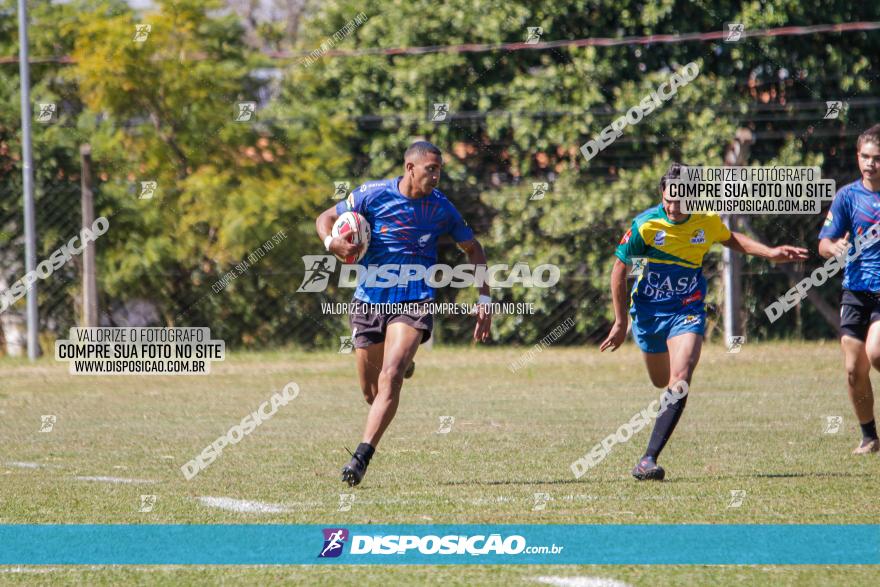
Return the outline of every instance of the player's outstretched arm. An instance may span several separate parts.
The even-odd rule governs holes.
[[[839,257],[848,253],[850,246],[850,242],[848,241],[849,231],[843,237],[836,239],[826,238],[822,238],[819,243],[818,253],[824,258]]]
[[[355,245],[345,239],[338,237],[334,237],[328,240],[335,222],[339,216],[334,206],[321,213],[316,220],[316,230],[321,241],[324,242],[327,251],[339,257],[346,257],[352,255],[356,255],[359,251],[361,245]]]
[[[491,308],[488,304],[480,303],[477,307],[477,322],[473,336],[474,341],[485,342],[489,340],[491,327]],[[478,266],[486,267],[487,261],[484,250],[478,240],[473,239],[457,243],[458,247],[467,255],[469,263]],[[488,283],[483,283],[480,287],[480,294],[481,302],[486,299],[490,298],[490,289]]]
[[[807,259],[809,253],[805,248],[788,245],[782,245],[775,247],[770,247],[739,232],[731,232],[731,237],[726,241],[720,242],[725,246],[742,253],[764,258],[776,263],[785,263],[798,261]]]
[[[627,298],[627,286],[626,281],[627,265],[618,259],[616,259],[612,270],[611,281],[611,288],[612,298],[615,316],[615,321],[607,337],[600,345],[600,351],[604,352],[607,348],[611,348],[612,352],[616,350],[625,340],[628,324],[627,306],[626,302]]]

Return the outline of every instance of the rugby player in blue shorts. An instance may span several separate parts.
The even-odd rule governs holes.
[[[734,250],[780,263],[806,259],[806,249],[785,245],[771,248],[738,232],[731,232],[716,214],[682,214],[680,200],[669,197],[668,180],[679,178],[683,165],[675,162],[660,180],[661,203],[637,216],[617,247],[611,282],[615,321],[608,336],[600,345],[600,350],[616,350],[625,340],[628,325],[626,276],[634,258],[642,258],[644,266],[632,289],[629,313],[633,316],[632,334],[643,355],[651,381],[657,387],[667,389],[660,403],[666,407],[657,417],[646,451],[632,472],[634,478],[662,480],[666,471],[655,462],[671,435],[684,410],[688,395],[678,388],[683,380],[689,386],[700,356],[706,321],[704,305],[706,281],[702,273],[703,258],[713,244],[717,242]]]
[[[819,254],[826,258],[847,256],[841,297],[840,332],[849,396],[861,428],[862,439],[853,454],[866,454],[880,450],[874,414],[874,401],[870,377],[871,367],[880,370],[880,294],[880,246],[873,244],[855,252],[848,237],[852,236],[853,240],[876,230],[875,226],[880,222],[880,125],[874,125],[857,138],[857,157],[861,178],[843,187],[837,192],[820,233]]]
[[[486,258],[482,247],[453,204],[437,189],[443,164],[441,151],[431,143],[420,141],[409,146],[404,156],[405,175],[391,179],[367,183],[354,190],[347,199],[322,213],[316,221],[317,232],[329,252],[341,256],[353,255],[359,248],[343,238],[329,236],[333,225],[340,214],[351,211],[364,215],[371,227],[371,243],[361,263],[364,267],[383,266],[402,283],[388,287],[382,286],[391,282],[374,271],[375,279],[365,270],[365,279],[359,280],[349,315],[361,388],[370,407],[362,440],[342,472],[342,480],[353,486],[361,482],[379,441],[396,413],[403,379],[410,374],[417,348],[431,337],[434,317],[425,310],[435,295],[425,278],[410,279],[412,266],[429,267],[437,263],[437,242],[442,235],[450,235],[467,256],[469,264],[485,268]],[[474,340],[484,342],[489,339],[491,323],[489,288],[488,283],[481,283]]]

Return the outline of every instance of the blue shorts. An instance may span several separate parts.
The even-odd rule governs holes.
[[[667,339],[685,333],[692,332],[703,336],[705,332],[706,315],[704,307],[696,308],[683,308],[679,313],[666,315],[652,315],[646,312],[632,312],[633,316],[632,333],[635,341],[641,350],[647,353],[661,353],[668,352]]]

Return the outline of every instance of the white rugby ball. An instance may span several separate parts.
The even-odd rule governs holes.
[[[345,257],[341,257],[337,255],[337,258],[347,264],[352,264],[361,260],[366,253],[370,243],[371,235],[371,228],[365,217],[358,213],[349,211],[344,213],[337,219],[332,228],[331,235],[334,237],[341,237],[353,243],[362,245],[359,253]]]

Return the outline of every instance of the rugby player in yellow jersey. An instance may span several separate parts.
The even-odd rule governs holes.
[[[706,281],[702,273],[703,258],[713,244],[717,242],[736,251],[781,263],[807,259],[807,249],[786,245],[770,247],[737,232],[731,232],[716,214],[682,214],[680,200],[669,198],[668,180],[679,178],[684,164],[674,163],[660,180],[661,203],[637,216],[617,247],[611,282],[615,321],[607,337],[600,345],[600,350],[616,350],[625,340],[627,329],[627,267],[635,257],[644,259],[644,266],[632,289],[629,313],[633,316],[633,336],[643,355],[651,381],[657,387],[667,389],[660,403],[665,407],[657,417],[646,451],[631,473],[637,480],[663,479],[666,471],[655,463],[685,409],[692,376],[700,356],[705,328],[705,309]],[[683,380],[688,387],[680,386]]]

